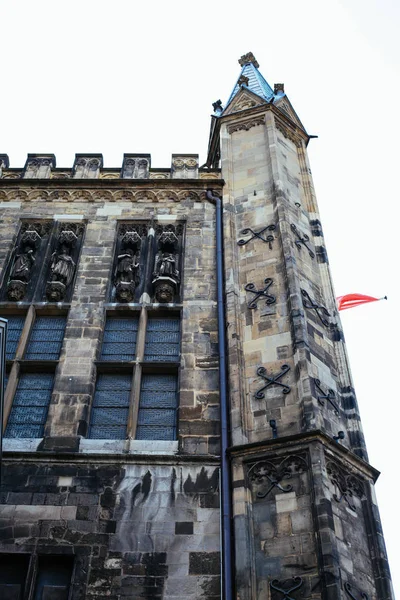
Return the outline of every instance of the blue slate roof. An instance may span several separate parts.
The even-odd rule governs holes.
[[[226,108],[241,88],[247,89],[256,94],[268,102],[275,96],[273,90],[252,62],[250,62],[243,65],[239,78],[243,75],[249,79],[248,85],[239,86],[237,82],[225,106]]]

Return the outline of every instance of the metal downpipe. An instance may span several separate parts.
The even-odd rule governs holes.
[[[223,222],[222,199],[213,195],[212,190],[207,190],[207,198],[216,205],[216,250],[217,272],[217,301],[218,323],[219,359],[219,380],[220,402],[221,437],[221,522],[222,544],[222,566],[223,600],[233,600],[233,590],[232,545],[233,541],[232,524],[231,483],[230,462],[226,451],[229,446],[229,425],[230,419],[227,390],[226,340],[226,326],[224,296],[224,266],[223,243]]]

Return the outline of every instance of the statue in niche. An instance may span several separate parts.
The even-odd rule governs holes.
[[[179,263],[179,256],[177,253],[179,242],[175,232],[171,230],[167,230],[162,232],[158,239],[158,251],[156,255],[153,276],[153,282],[155,293],[155,300],[161,303],[169,303],[173,302],[178,290],[180,279],[180,274],[177,266]]]
[[[50,281],[47,282],[46,291],[46,297],[51,302],[59,302],[64,300],[68,288],[73,280],[76,267],[76,263],[71,256],[71,252],[77,241],[77,236],[72,230],[66,229],[60,232],[58,242],[59,246],[57,250],[52,254],[50,268]]]
[[[30,280],[30,274],[35,261],[34,251],[31,247],[26,247],[22,253],[17,255],[10,274],[10,279],[22,281],[26,283]]]
[[[52,256],[51,268],[51,281],[55,282],[56,281],[60,282],[67,288],[72,281],[76,265],[69,253],[70,253],[70,248],[66,244],[62,244],[59,252],[54,252]]]
[[[115,283],[117,285],[122,282],[135,283],[136,281],[136,277],[139,266],[139,263],[135,254],[131,248],[127,248],[122,254],[118,255],[117,260],[117,264],[114,277]]]
[[[168,252],[158,253],[156,259],[155,271],[155,275],[166,276],[170,276],[179,281],[179,271],[177,271],[175,267],[176,263],[176,259],[173,254]]]
[[[19,251],[16,255],[13,265],[10,272],[10,277],[7,286],[7,296],[10,301],[20,301],[24,298],[27,286],[31,278],[33,269],[35,262],[35,252],[41,240],[41,236],[34,230],[26,230],[21,237]]]
[[[114,274],[115,298],[117,302],[129,303],[134,301],[135,289],[139,282],[140,274],[140,265],[138,257],[140,256],[141,237],[136,230],[126,231],[122,237],[121,242],[121,250],[117,257],[117,262]]]

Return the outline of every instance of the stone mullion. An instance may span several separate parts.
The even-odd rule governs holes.
[[[127,439],[135,439],[138,417],[141,387],[142,369],[142,365],[144,358],[145,339],[146,335],[148,316],[146,307],[142,307],[139,320],[138,334],[136,344],[136,360],[130,397],[130,403],[127,428]]]
[[[307,327],[301,296],[301,287],[295,259],[293,255],[293,246],[286,198],[283,189],[280,163],[277,153],[277,133],[274,118],[271,112],[266,112],[266,139],[269,149],[274,186],[273,201],[278,219],[280,231],[282,256],[282,262],[284,270],[284,277],[287,289],[288,309],[291,321],[293,347],[293,359],[297,375],[298,403],[301,409],[303,417],[303,423],[301,429],[309,430],[315,428],[317,414],[313,402],[309,382],[312,375],[310,367],[309,352],[309,345]]]
[[[16,351],[14,362],[12,366],[4,398],[3,430],[5,430],[12,407],[14,397],[18,383],[20,371],[20,362],[23,358],[29,338],[30,332],[35,319],[35,310],[33,306],[30,306],[26,315],[24,326],[21,335]]]

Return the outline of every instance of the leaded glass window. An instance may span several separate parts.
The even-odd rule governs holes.
[[[6,357],[7,360],[13,360],[15,356],[19,340],[21,335],[25,320],[25,316],[7,316],[5,317],[8,321],[7,330]]]
[[[149,318],[148,323],[146,337],[144,360],[147,361],[162,362],[179,361],[180,337],[180,320],[177,318]]]
[[[126,439],[126,428],[129,410],[132,379],[131,375],[100,374],[98,377],[91,414],[91,419],[89,433],[89,438],[104,439]]]
[[[147,440],[172,440],[176,439],[177,400],[177,376],[173,374],[143,374],[142,379],[136,439]]]
[[[43,436],[44,426],[46,422],[53,386],[54,373],[23,373],[20,377],[17,389],[14,398],[10,415],[5,433],[5,437],[14,438],[39,438]]]
[[[25,355],[25,359],[30,360],[57,360],[59,357],[63,340],[66,323],[66,316],[60,316],[56,317],[40,316],[35,320],[29,340],[27,350]]]
[[[136,343],[138,328],[138,318],[107,318],[105,326],[101,355],[101,360],[108,361],[133,361],[135,357],[136,347]]]

